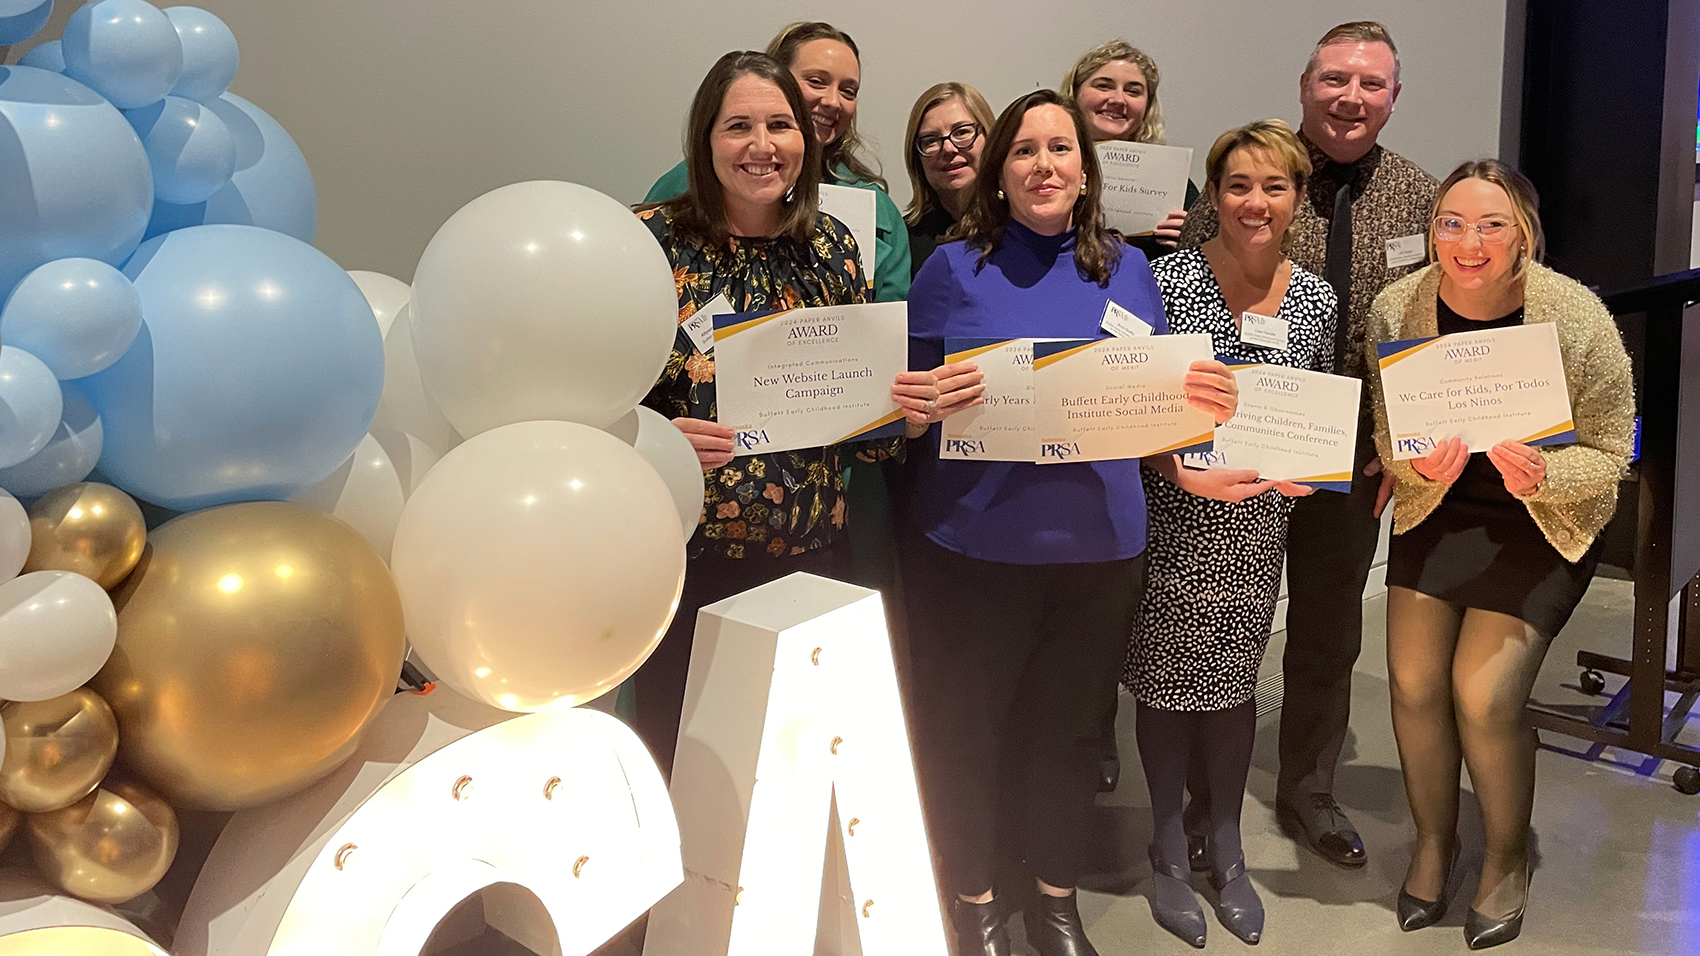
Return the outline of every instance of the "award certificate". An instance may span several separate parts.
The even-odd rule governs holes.
[[[876,196],[873,190],[824,183],[819,186],[819,210],[837,219],[847,227],[855,241],[861,256],[863,275],[858,279],[867,280],[875,274],[876,261],[877,213]]]
[[[1567,385],[1556,329],[1550,322],[1378,344],[1381,381],[1395,461],[1427,456],[1442,438],[1463,438],[1470,452],[1481,452],[1506,439],[1536,446],[1576,442]]]
[[[1102,202],[1106,224],[1130,236],[1149,235],[1171,210],[1184,207],[1192,153],[1192,149],[1121,141],[1098,143],[1097,152],[1103,178]]]
[[[976,362],[983,376],[983,404],[946,417],[941,426],[940,459],[1035,462],[1039,456],[1039,440],[1034,408],[1033,339],[950,338],[945,340],[946,364],[968,361]]]
[[[1185,402],[1184,377],[1191,363],[1213,358],[1211,337],[1206,334],[1172,334],[1130,338],[1035,342],[1033,363],[1040,464],[1138,458],[1153,454],[1203,451],[1210,449],[1214,430],[1211,415]]]
[[[890,394],[897,375],[907,369],[907,304],[896,302],[799,309],[765,313],[733,313],[713,317],[718,420],[735,430],[734,447],[738,456],[821,446],[902,434],[904,415]]]
[[[1214,447],[1208,452],[1186,455],[1182,463],[1191,468],[1253,469],[1264,479],[1293,481],[1330,491],[1351,492],[1361,381],[1355,378],[1269,364],[1229,364],[1239,385],[1239,403],[1235,416],[1215,429]]]

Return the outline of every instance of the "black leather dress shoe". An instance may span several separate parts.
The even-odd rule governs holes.
[[[1040,893],[1027,907],[1024,914],[1027,940],[1041,956],[1098,956],[1098,953],[1087,938],[1081,923],[1077,907],[1077,893],[1062,898]]]
[[[1187,842],[1189,868],[1193,872],[1206,872],[1210,871],[1209,854],[1208,821],[1190,819],[1183,815],[1183,827]]]
[[[1261,900],[1250,881],[1243,856],[1223,872],[1211,871],[1208,880],[1218,895],[1217,916],[1222,925],[1244,942],[1255,946],[1260,940],[1265,920],[1265,913]]]
[[[1409,932],[1431,926],[1443,918],[1447,909],[1447,889],[1459,855],[1459,847],[1455,842],[1442,882],[1441,892],[1436,900],[1430,901],[1410,894],[1402,883],[1396,905],[1396,914],[1401,931]]]
[[[1532,878],[1532,870],[1526,875],[1524,903],[1511,916],[1495,920],[1483,915],[1472,907],[1467,912],[1464,929],[1467,945],[1470,950],[1480,950],[1510,942],[1519,936],[1526,909],[1528,889],[1528,880]]]
[[[959,899],[954,903],[953,920],[956,936],[956,951],[959,956],[1010,956],[1012,950],[1000,902],[995,899],[986,903],[973,903]]]
[[[1102,753],[1100,775],[1097,786],[1097,793],[1112,793],[1118,788],[1121,769],[1118,755],[1113,744]]]
[[[1358,832],[1330,794],[1311,794],[1291,799],[1277,798],[1277,818],[1283,830],[1291,837],[1310,846],[1316,853],[1335,865],[1351,869],[1362,868],[1367,862],[1367,854]]]

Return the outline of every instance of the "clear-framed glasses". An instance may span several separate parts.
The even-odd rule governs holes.
[[[1488,217],[1470,224],[1457,216],[1436,216],[1432,221],[1435,238],[1441,241],[1460,241],[1468,230],[1474,230],[1482,244],[1502,244],[1515,235],[1519,227],[1515,221],[1501,217]]]
[[[959,152],[968,149],[980,136],[982,132],[980,124],[976,122],[964,122],[953,127],[946,136],[931,134],[920,135],[915,139],[914,147],[920,156],[929,157],[937,155],[942,149],[946,138]]]

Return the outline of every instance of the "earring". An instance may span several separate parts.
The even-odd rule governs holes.
[[[1087,182],[1083,181],[1080,188],[1080,193],[1083,195],[1087,194],[1088,188]]]
[[[1001,201],[1005,199],[1005,195],[1004,191],[1000,187],[996,193],[997,199]]]
[[[793,184],[784,195],[783,202],[788,203],[792,202],[794,199],[795,189],[795,185]]]

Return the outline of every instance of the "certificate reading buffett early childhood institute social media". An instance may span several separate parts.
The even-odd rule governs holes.
[[[1137,458],[1160,453],[1182,453],[1208,450],[1213,440],[1212,415],[1191,406],[1184,396],[1184,377],[1191,363],[1213,358],[1209,334],[1174,334],[1139,337],[1037,342],[1034,346],[1035,409],[1040,441],[1039,464]]]
[[[1355,378],[1271,364],[1229,364],[1239,388],[1238,408],[1233,418],[1216,428],[1214,446],[1209,452],[1185,455],[1184,464],[1195,468],[1251,469],[1264,479],[1293,481],[1330,491],[1350,492],[1362,382]]]
[[[907,369],[907,303],[895,302],[714,316],[715,378],[718,420],[734,430],[734,448],[738,456],[821,446],[901,434],[904,414],[890,395],[897,375]]]
[[[1395,461],[1427,456],[1442,438],[1461,437],[1471,452],[1481,452],[1506,439],[1532,445],[1566,444],[1577,441],[1556,328],[1547,322],[1378,344],[1380,375]]]

